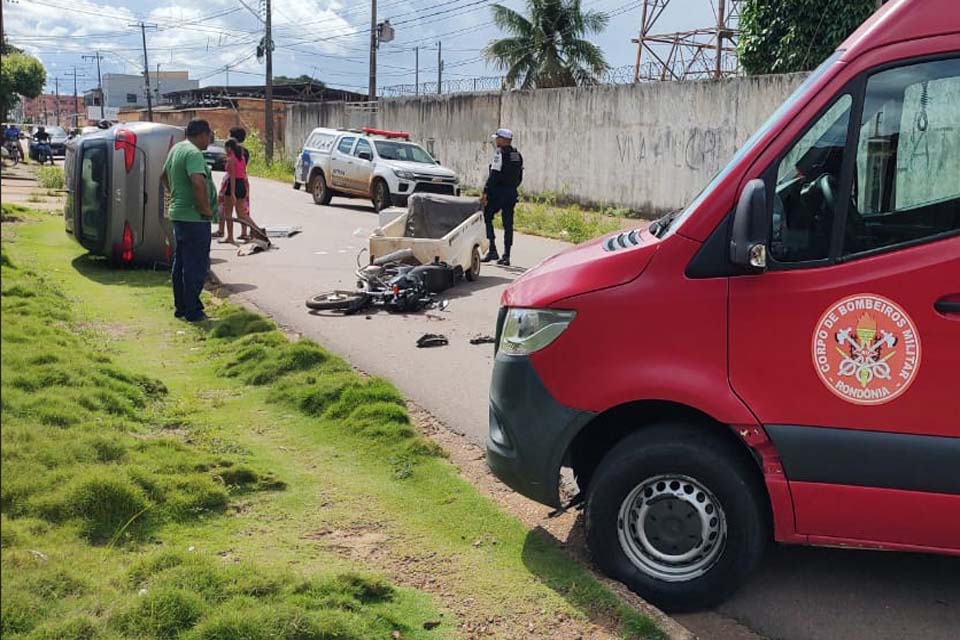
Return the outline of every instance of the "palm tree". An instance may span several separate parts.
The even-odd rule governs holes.
[[[595,83],[608,66],[599,47],[583,38],[587,35],[603,31],[610,17],[603,12],[583,11],[580,0],[526,0],[528,17],[500,4],[491,6],[495,25],[514,36],[493,41],[484,49],[484,56],[502,70],[506,70],[506,85],[512,87],[519,85],[522,89],[572,86]]]

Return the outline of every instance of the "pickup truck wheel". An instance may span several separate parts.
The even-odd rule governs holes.
[[[474,246],[471,256],[471,262],[468,270],[463,273],[467,281],[476,281],[479,277],[481,265],[481,255],[479,246]]]
[[[310,191],[312,195],[314,203],[318,205],[329,205],[333,195],[328,187],[323,174],[318,172],[310,179]]]
[[[391,198],[388,185],[385,180],[379,179],[374,182],[372,190],[372,201],[375,211],[379,212],[391,206]]]
[[[606,455],[590,481],[586,510],[587,543],[596,562],[606,573],[619,580],[647,600],[668,611],[696,610],[717,604],[734,591],[759,562],[769,536],[762,488],[734,446],[721,438],[712,437],[697,428],[679,423],[650,426],[627,437]]]

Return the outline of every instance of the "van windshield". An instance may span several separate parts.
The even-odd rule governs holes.
[[[843,50],[837,50],[814,70],[740,148],[736,152],[730,160],[710,181],[697,197],[678,214],[670,214],[671,218],[664,224],[659,225],[656,235],[663,236],[669,231],[677,230],[696,211],[718,184],[727,178],[742,159],[754,146],[806,92],[810,86],[823,76],[842,55]]]

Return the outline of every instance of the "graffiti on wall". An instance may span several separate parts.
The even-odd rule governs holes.
[[[713,172],[720,168],[720,163],[728,157],[731,151],[724,142],[732,136],[726,135],[722,128],[703,128],[697,126],[681,130],[665,128],[652,135],[644,133],[617,133],[617,144],[620,163],[626,165],[641,165],[648,161],[669,162],[674,168],[695,171]]]

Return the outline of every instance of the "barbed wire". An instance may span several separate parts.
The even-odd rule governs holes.
[[[439,93],[436,81],[413,84],[400,84],[380,87],[381,97],[402,97],[419,95],[446,94],[477,92],[506,91],[513,88],[507,85],[505,76],[483,76],[470,78],[452,78],[441,81]],[[634,65],[624,65],[607,69],[596,82],[601,85],[613,85],[630,84],[635,82],[636,72]],[[655,81],[663,79],[661,66],[648,61],[640,66],[639,81]],[[712,68],[689,67],[678,74],[685,80],[707,79],[712,77]],[[724,69],[725,75],[734,75],[739,71],[735,68]]]

